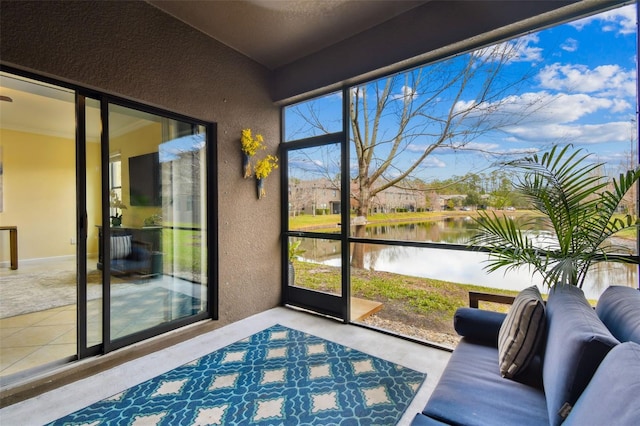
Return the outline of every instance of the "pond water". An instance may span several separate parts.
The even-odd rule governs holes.
[[[503,268],[490,274],[484,269],[488,257],[486,253],[456,250],[365,244],[364,267],[368,269],[449,281],[459,283],[479,285],[500,289],[519,290],[535,284],[543,292],[548,291],[542,284],[542,277],[537,274],[532,274],[526,267],[506,272]],[[475,222],[462,218],[456,218],[433,222],[397,225],[367,226],[367,237],[373,238],[466,244],[475,231]],[[595,299],[610,285],[622,285],[638,288],[638,266],[611,263],[592,266],[584,284],[583,289],[587,297]],[[333,265],[340,265],[340,245],[338,241],[305,239],[301,246],[306,250],[304,260]]]

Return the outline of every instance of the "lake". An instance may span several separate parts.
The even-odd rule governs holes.
[[[490,274],[484,269],[488,255],[480,252],[371,244],[365,244],[364,267],[368,269],[420,277],[444,280],[459,283],[479,285],[500,289],[519,290],[535,284],[543,292],[548,291],[542,285],[542,278],[538,274],[534,275],[526,268],[505,272],[504,268]],[[409,241],[440,242],[452,244],[465,244],[475,232],[476,227],[475,222],[467,218],[451,218],[444,220],[411,224],[367,225],[367,238],[380,238]],[[638,266],[611,263],[592,266],[583,287],[586,297],[596,299],[610,285],[622,285],[638,288]],[[303,256],[304,260],[336,266],[340,265],[340,245],[338,241],[326,240],[304,239],[300,247],[306,250]]]

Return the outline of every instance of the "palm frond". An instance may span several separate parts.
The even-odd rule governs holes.
[[[532,220],[523,219],[517,222],[513,219],[483,212],[478,220],[479,230],[469,243],[486,247],[490,255],[486,268],[490,272],[503,268],[512,269],[527,265],[542,275],[545,285],[550,286],[560,283],[581,286],[590,267],[595,263],[604,262],[638,263],[638,256],[632,257],[626,256],[624,247],[609,243],[610,237],[623,230],[640,226],[640,219],[628,215],[622,218],[614,216],[628,191],[640,180],[640,168],[626,172],[610,182],[598,173],[603,165],[589,161],[590,155],[579,150],[569,151],[570,144],[560,148],[556,146],[540,156],[536,154],[507,163],[508,166],[524,173],[513,187],[525,196],[535,210],[542,213],[552,233],[553,240],[542,245],[530,237]]]

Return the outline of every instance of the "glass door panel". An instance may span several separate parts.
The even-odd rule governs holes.
[[[342,249],[340,237],[341,229],[341,177],[340,168],[342,151],[340,143],[319,144],[321,145],[288,150],[287,155],[287,167],[288,185],[287,192],[288,214],[288,259],[286,297],[287,303],[341,318],[345,318],[346,305],[343,298]]]
[[[340,240],[312,238],[289,237],[289,248],[288,285],[293,287],[326,293],[338,296],[342,295],[342,275],[341,271],[342,257]]]
[[[306,231],[339,234],[341,230],[341,175],[340,171],[341,155],[341,147],[338,143],[288,151],[288,189],[289,231]]]
[[[110,311],[110,339],[114,340],[145,331],[173,321],[205,312],[207,304],[206,201],[206,133],[203,127],[116,105],[109,105],[109,172],[110,228],[100,232],[99,239],[107,237],[109,250],[101,255],[98,262],[105,270],[109,269]]]
[[[76,356],[77,244],[76,197],[75,92],[63,88],[6,73],[0,73],[0,109],[0,239],[0,330],[2,337],[0,344],[0,376],[4,378],[52,363],[66,360]],[[10,233],[17,234],[17,244],[10,244]]]

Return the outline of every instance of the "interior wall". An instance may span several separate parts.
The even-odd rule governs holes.
[[[281,289],[279,216],[280,212],[278,170],[266,180],[267,197],[257,201],[255,181],[242,179],[239,137],[243,127],[263,135],[268,148],[264,153],[276,154],[279,142],[280,128],[279,108],[272,103],[269,92],[269,71],[251,60],[202,34],[142,1],[24,2],[1,1],[0,6],[0,57],[3,64],[35,72],[200,119],[217,123],[217,167],[210,171],[218,176],[218,192],[210,191],[209,196],[217,196],[219,205],[219,297],[220,325],[235,321],[279,304]]]
[[[0,138],[2,142],[3,162],[4,207],[0,215],[0,223],[18,227],[19,260],[37,259],[75,255],[76,246],[70,242],[76,237],[75,204],[75,140],[5,129],[0,129]],[[8,233],[2,232],[0,247],[0,259],[3,263],[2,268],[8,268],[10,252],[8,242]]]
[[[101,153],[100,144],[96,142],[87,142],[86,147],[87,167],[86,171],[87,203],[87,218],[88,222],[87,231],[87,253],[89,257],[97,259],[99,250],[99,231],[96,225],[101,225],[101,209],[102,205],[101,192],[101,160],[100,162]],[[89,270],[96,265],[89,265]]]

